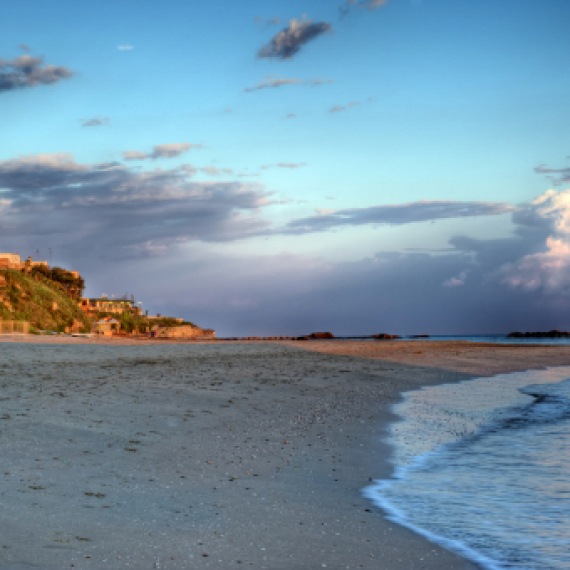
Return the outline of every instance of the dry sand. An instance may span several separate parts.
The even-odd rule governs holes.
[[[393,419],[388,408],[403,392],[423,385],[453,381],[473,376],[551,365],[570,365],[570,348],[512,348],[431,342],[173,343],[150,341],[100,341],[76,338],[21,338],[0,344],[0,507],[0,569],[239,568],[297,569],[330,568],[370,569],[473,568],[472,564],[391,523],[359,493],[369,480],[390,475],[389,451],[382,441],[387,422]]]

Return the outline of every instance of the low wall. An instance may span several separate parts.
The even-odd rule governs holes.
[[[0,320],[0,334],[29,334],[30,330],[30,323],[26,321],[16,321]]]

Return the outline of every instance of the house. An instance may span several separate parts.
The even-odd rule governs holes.
[[[0,253],[0,269],[20,269],[21,264],[21,260],[19,254],[9,253]]]
[[[134,299],[110,299],[105,295],[103,295],[99,298],[82,298],[80,302],[80,308],[88,315],[95,316],[99,313],[107,313],[115,315],[121,315],[126,313],[131,314],[136,316],[140,316],[142,312],[142,308],[136,305]]]
[[[113,318],[108,318],[97,321],[93,327],[92,332],[98,335],[107,336],[111,336],[120,332],[120,322]]]
[[[23,262],[19,254],[11,253],[0,253],[0,269],[14,269],[18,270],[29,271],[34,267],[42,266],[43,267],[48,268],[49,266],[47,261],[34,261],[30,256]],[[79,272],[69,272],[74,274],[77,278],[79,276]]]

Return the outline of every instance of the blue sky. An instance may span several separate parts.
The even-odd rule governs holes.
[[[452,0],[266,1],[159,2],[58,0],[4,0],[0,52],[0,225],[4,251],[14,251],[79,270],[86,279],[88,295],[133,293],[152,312],[182,316],[225,335],[298,334],[326,328],[338,334],[395,333],[484,333],[523,329],[570,328],[570,224],[570,146],[569,3],[565,0],[518,0],[458,2]]]

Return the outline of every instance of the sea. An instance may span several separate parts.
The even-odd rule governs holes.
[[[487,335],[474,335],[470,336],[460,335],[451,336],[433,335],[426,337],[419,337],[409,336],[403,337],[404,340],[419,341],[423,340],[438,341],[451,341],[455,340],[485,343],[510,344],[519,344],[526,345],[530,344],[562,346],[566,346],[570,345],[570,337],[518,337],[511,337],[501,334],[491,334]]]
[[[486,569],[570,569],[570,366],[547,369],[506,374],[425,388],[406,393],[393,410],[401,418],[391,426],[388,438],[393,450],[394,473],[390,479],[376,481],[363,491],[390,519],[459,554]]]

